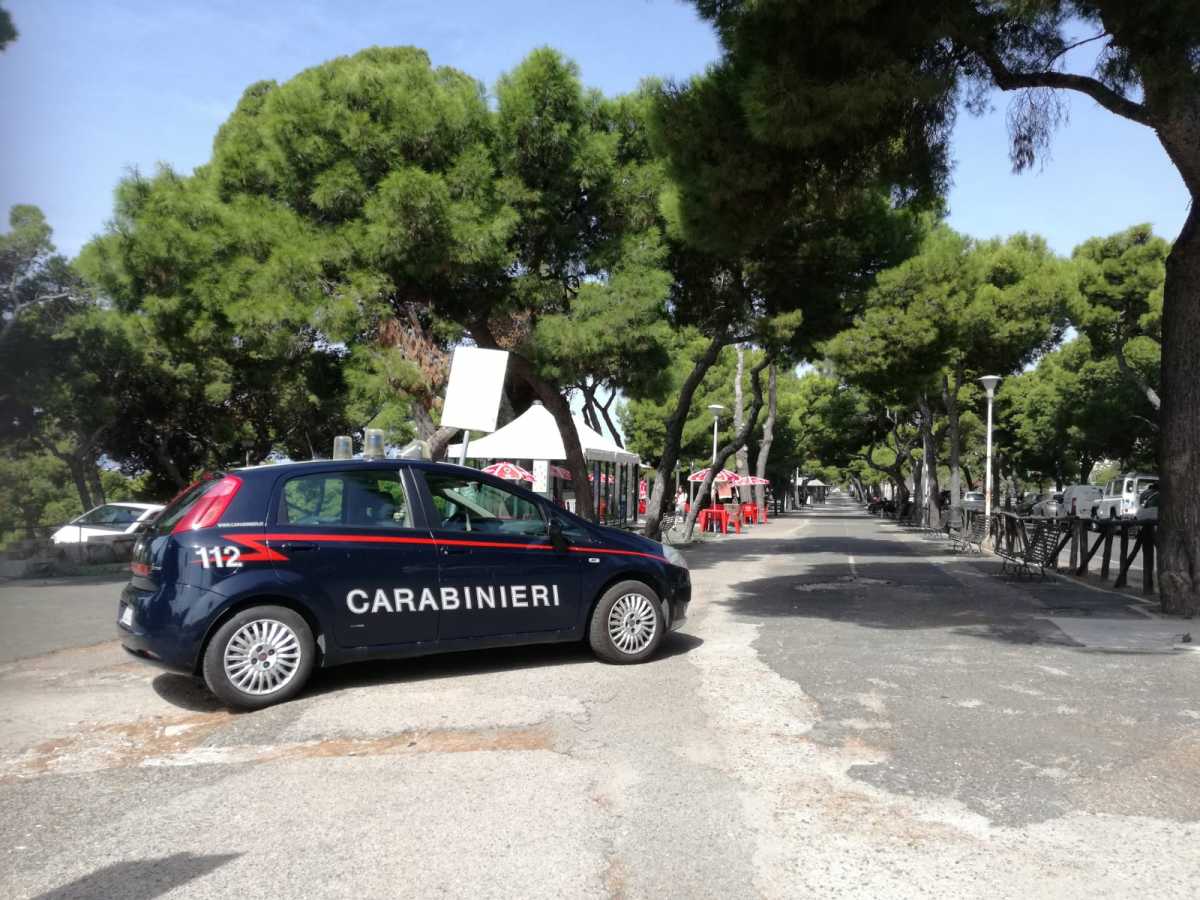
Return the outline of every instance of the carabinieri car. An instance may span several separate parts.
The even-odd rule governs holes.
[[[254,467],[210,475],[178,494],[135,545],[131,580],[119,599],[118,622],[123,647],[134,656],[167,668],[201,676],[215,695],[230,706],[253,710],[298,694],[316,666],[517,644],[587,640],[599,658],[615,663],[640,663],[654,654],[666,633],[684,622],[692,592],[686,563],[679,552],[643,537],[590,523],[530,492],[472,469],[423,460],[323,460]]]

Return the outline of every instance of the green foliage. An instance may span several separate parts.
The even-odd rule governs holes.
[[[1099,359],[1122,353],[1140,378],[1156,389],[1159,383],[1161,328],[1165,263],[1171,245],[1152,234],[1151,226],[1142,224],[1107,237],[1091,239],[1076,247],[1072,256],[1078,275],[1078,296],[1071,309],[1073,323],[1090,341],[1093,351]]]
[[[0,545],[13,538],[37,535],[44,526],[63,523],[83,511],[79,499],[70,485],[70,475],[64,463],[47,453],[19,453],[0,455]]]
[[[1052,255],[1042,239],[1019,234],[1005,241],[974,241],[941,226],[931,234],[919,255],[880,276],[860,319],[826,346],[826,352],[841,374],[892,405],[906,405],[917,392],[937,392],[941,375],[948,374],[957,388],[983,374],[1006,374],[1017,371],[1054,345],[1062,334],[1067,306],[1074,294],[1071,269]]]
[[[716,24],[726,55],[721,67],[735,73],[740,110],[757,139],[803,152],[826,151],[874,155],[885,171],[917,193],[942,186],[948,173],[948,140],[960,91],[972,113],[989,109],[987,91],[994,83],[1008,90],[1066,86],[1085,92],[1122,116],[1166,116],[1183,109],[1178,99],[1195,92],[1200,81],[1200,24],[1188,5],[1166,0],[1132,4],[1118,0],[1010,0],[982,5],[970,0],[902,4],[879,0],[858,0],[834,4],[813,0],[694,0],[700,14]],[[1052,93],[1027,90],[1009,114],[1014,167],[1027,168],[1046,147],[1064,112]],[[1080,26],[1097,36],[1095,77],[1064,83],[1054,77]],[[1139,93],[1146,109],[1134,109]]]
[[[6,9],[0,6],[0,51],[2,51],[18,37],[18,32],[12,20],[11,15]]]
[[[1143,394],[1121,374],[1113,358],[1096,359],[1087,337],[1083,335],[1048,355],[1034,369],[1002,382],[997,395],[997,444],[1019,470],[1066,484],[1086,479],[1095,461],[1112,457],[1127,467],[1153,467],[1158,435],[1150,419],[1153,411]]]
[[[106,374],[111,399],[121,411],[109,413],[104,448],[130,472],[152,471],[160,495],[169,495],[201,469],[261,461],[275,449],[308,457],[315,447],[328,447],[333,434],[344,428],[344,352],[310,324],[324,305],[322,248],[312,230],[286,210],[262,198],[244,196],[220,201],[208,169],[188,179],[164,169],[152,179],[134,175],[119,185],[114,228],[85,247],[77,266],[114,307],[95,310],[77,324],[92,344],[113,348],[114,365],[95,370]]]

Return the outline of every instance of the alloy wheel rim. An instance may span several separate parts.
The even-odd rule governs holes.
[[[300,641],[294,631],[285,623],[272,619],[258,619],[247,623],[237,630],[227,643],[224,655],[224,671],[230,682],[241,691],[254,695],[266,695],[280,690],[292,680],[299,668],[301,657]]]
[[[628,593],[618,598],[611,608],[608,618],[608,633],[613,644],[620,652],[632,655],[643,651],[653,639],[657,630],[657,623],[652,600],[641,593]]]

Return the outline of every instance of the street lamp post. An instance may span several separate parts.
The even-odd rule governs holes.
[[[723,405],[717,404],[711,404],[707,407],[714,417],[712,455],[712,465],[715,466],[717,459],[717,449],[718,431],[720,414],[724,409]]]
[[[717,459],[717,446],[719,421],[720,415],[724,408],[722,404],[710,404],[707,408],[714,415],[713,437],[712,458],[711,465],[714,470],[711,474],[710,489],[713,504],[715,505],[716,491],[716,485],[715,478],[717,474],[715,470]]]
[[[985,479],[985,521],[990,526],[990,518],[992,506],[992,444],[993,422],[993,403],[996,386],[1001,379],[1000,376],[989,375],[981,377],[979,381],[983,384],[987,394],[988,405],[987,411],[986,454]]]

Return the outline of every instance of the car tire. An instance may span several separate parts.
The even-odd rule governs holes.
[[[660,598],[654,590],[641,581],[628,580],[617,583],[608,589],[600,599],[593,612],[589,627],[589,643],[594,653],[602,660],[616,664],[630,664],[643,662],[654,654],[663,640],[668,626]]]
[[[1109,517],[1110,521],[1115,521],[1118,517],[1115,508],[1110,508]]]
[[[256,710],[291,699],[305,686],[315,664],[316,650],[312,632],[304,618],[286,606],[262,605],[241,610],[220,626],[206,647],[202,668],[204,681],[212,692],[228,706],[243,710]]]

